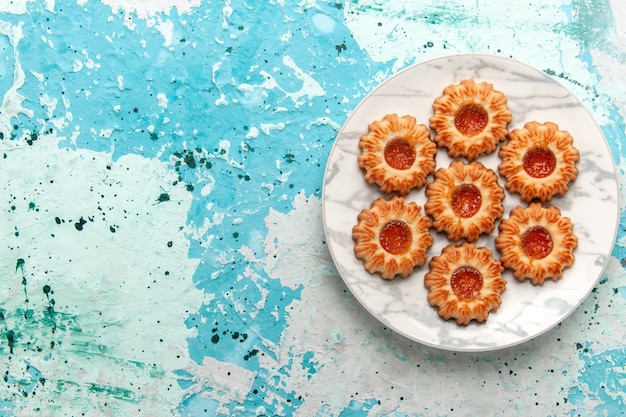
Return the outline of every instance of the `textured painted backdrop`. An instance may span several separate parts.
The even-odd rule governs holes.
[[[201,1],[191,0],[5,0],[0,3],[0,261],[0,416],[126,416],[285,415],[320,416],[621,415],[625,406],[626,220],[623,213],[617,242],[605,275],[586,302],[567,321],[535,340],[507,350],[478,354],[455,354],[414,344],[378,324],[350,295],[336,273],[323,238],[320,197],[324,166],[338,130],[354,107],[376,85],[405,66],[433,57],[464,52],[490,53],[519,59],[554,76],[585,102],[605,133],[621,176],[625,172],[626,60],[626,11],[620,0],[465,2],[334,0]]]

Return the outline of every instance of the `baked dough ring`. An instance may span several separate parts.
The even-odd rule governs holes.
[[[426,214],[433,218],[433,227],[439,232],[445,232],[451,241],[457,241],[464,238],[469,242],[475,242],[482,233],[489,233],[495,229],[495,221],[503,215],[504,209],[502,201],[505,197],[504,189],[499,185],[496,173],[479,162],[474,161],[467,164],[458,160],[451,163],[448,169],[440,168],[434,173],[434,181],[428,184],[425,192],[427,200],[424,206]]]
[[[494,89],[492,84],[486,82],[478,83],[471,79],[461,81],[459,85],[450,85],[443,90],[443,95],[434,100],[433,106],[434,114],[429,120],[431,129],[436,133],[433,139],[439,146],[446,147],[449,156],[453,158],[464,157],[469,160],[475,160],[481,155],[494,152],[498,144],[506,139],[508,132],[508,124],[512,119],[512,115],[507,106],[507,98],[503,93]]]
[[[508,219],[503,219],[499,226],[499,234],[495,240],[496,249],[500,252],[500,260],[505,268],[511,269],[515,277],[520,281],[530,279],[531,283],[537,285],[543,284],[546,279],[551,279],[555,281],[562,277],[564,268],[571,266],[575,259],[573,252],[578,245],[578,238],[573,232],[573,224],[569,218],[561,216],[561,211],[555,206],[544,207],[541,203],[533,202],[526,208],[519,206],[512,210]]]
[[[387,114],[382,120],[372,122],[368,127],[368,133],[360,137],[359,145],[361,153],[358,157],[359,167],[363,169],[366,181],[371,184],[376,184],[380,187],[380,191],[388,194],[396,192],[400,195],[407,195],[411,189],[422,187],[426,182],[426,177],[435,170],[435,156],[437,148],[430,138],[430,132],[427,126],[417,123],[414,117],[407,115],[400,117],[395,114]]]
[[[523,129],[515,129],[510,132],[509,141],[500,148],[499,155],[502,159],[502,163],[498,167],[498,171],[506,180],[505,187],[512,193],[518,192],[522,201],[527,202],[537,199],[542,202],[550,201],[555,194],[562,195],[568,190],[568,182],[576,178],[578,171],[574,164],[579,160],[579,151],[572,146],[573,139],[568,132],[559,130],[558,124],[547,122],[543,124],[534,121],[526,123]]]
[[[392,279],[397,275],[405,278],[413,271],[415,267],[423,265],[427,258],[427,251],[433,243],[433,237],[428,233],[431,223],[430,219],[421,213],[421,207],[415,203],[406,203],[402,197],[395,196],[388,200],[381,198],[374,201],[369,209],[363,209],[358,216],[358,224],[353,227],[352,237],[355,243],[354,250],[356,257],[362,260],[366,269],[371,273],[379,273],[383,279]]]
[[[428,291],[428,300],[431,306],[436,307],[440,316],[445,320],[454,319],[458,325],[467,325],[473,320],[480,322],[484,321],[488,318],[490,311],[498,309],[502,302],[500,295],[506,288],[507,283],[501,276],[503,268],[500,262],[492,258],[492,252],[487,248],[476,248],[472,243],[464,243],[457,246],[451,244],[443,248],[441,255],[433,257],[429,264],[430,271],[425,274],[424,284]]]

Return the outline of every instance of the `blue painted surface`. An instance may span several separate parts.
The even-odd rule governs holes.
[[[328,317],[303,295],[311,282],[273,274],[266,266],[290,250],[268,248],[293,234],[305,236],[295,202],[304,195],[309,205],[319,205],[325,164],[339,126],[368,91],[401,66],[435,56],[457,52],[505,53],[550,72],[579,94],[599,120],[621,174],[625,125],[619,104],[626,97],[604,80],[596,53],[602,51],[624,68],[624,50],[609,40],[616,26],[608,1],[581,1],[559,7],[568,20],[550,26],[514,19],[505,31],[554,36],[581,65],[571,70],[558,55],[546,62],[541,53],[510,37],[493,34],[498,18],[512,18],[513,11],[493,11],[456,4],[436,8],[423,1],[423,12],[387,10],[376,2],[296,1],[253,3],[240,1],[206,2],[185,13],[169,7],[143,18],[128,0],[116,11],[104,1],[83,1],[25,1],[26,13],[1,12],[0,21],[23,32],[16,47],[7,36],[0,36],[0,94],[10,91],[18,62],[24,71],[22,112],[2,127],[5,165],[14,161],[8,141],[32,142],[21,149],[57,139],[57,148],[71,153],[92,152],[117,167],[129,154],[166,165],[171,174],[148,205],[173,203],[169,190],[182,189],[187,260],[198,261],[191,278],[192,286],[205,297],[179,324],[194,333],[176,342],[189,360],[170,369],[132,357],[112,358],[115,342],[101,339],[97,318],[72,314],[72,304],[65,305],[65,316],[54,316],[56,325],[84,336],[83,345],[30,348],[57,338],[52,325],[21,326],[15,354],[4,342],[6,377],[0,389],[0,415],[27,414],[39,409],[69,415],[71,398],[96,399],[97,405],[80,405],[88,415],[151,415],[141,409],[144,393],[127,384],[124,373],[102,371],[94,381],[84,381],[71,366],[64,374],[28,363],[74,359],[91,351],[94,366],[137,367],[137,381],[158,383],[165,374],[173,376],[181,392],[162,402],[162,415],[315,415],[323,416],[408,415],[498,415],[514,408],[521,415],[621,415],[623,404],[625,350],[613,344],[623,339],[624,267],[612,267],[590,298],[565,324],[534,341],[514,349],[475,356],[441,352],[412,344],[378,325],[344,290],[342,317]],[[367,48],[366,35],[407,23],[429,35],[419,41],[392,31],[371,41],[389,48],[384,53]],[[336,280],[321,236],[314,255],[303,253],[303,266]],[[159,236],[159,225],[146,220],[139,201],[136,216],[150,247],[151,236]],[[463,43],[453,35],[455,28],[480,28],[485,39]],[[624,266],[624,216],[623,212],[613,262]],[[39,287],[20,312],[47,307]],[[7,244],[2,259],[10,259],[33,243]],[[10,206],[24,203],[6,195],[2,197],[2,213],[18,212]],[[130,334],[133,351],[157,342]],[[3,309],[3,337],[18,326]],[[17,221],[2,227],[3,237],[29,226]],[[35,272],[49,268],[44,257],[25,264]],[[157,26],[160,21],[172,23],[171,44]],[[59,391],[59,397],[39,403],[39,392]],[[549,6],[546,1],[525,11],[529,17]],[[63,270],[50,270],[48,281],[63,280]],[[31,193],[36,201],[40,189],[53,190],[49,184],[36,186]],[[104,207],[119,204],[111,195],[99,202]],[[107,179],[105,167],[103,177],[81,179],[87,185]],[[407,49],[415,52],[411,62],[402,61]],[[215,360],[203,371],[197,370],[206,358]],[[288,227],[271,223],[296,218]],[[306,252],[304,239],[292,252]],[[294,323],[292,317],[311,318],[308,323]],[[314,346],[299,346],[310,339],[321,340]],[[2,283],[8,292],[17,278]],[[60,195],[59,206],[73,198]],[[275,242],[265,240],[282,230]],[[491,390],[495,395],[476,398]],[[159,248],[149,254],[163,256]]]

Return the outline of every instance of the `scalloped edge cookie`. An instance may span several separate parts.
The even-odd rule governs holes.
[[[456,241],[464,238],[469,242],[474,242],[483,234],[491,233],[495,228],[495,222],[504,214],[504,208],[502,202],[505,197],[504,189],[499,185],[497,174],[479,162],[474,161],[467,164],[459,160],[451,163],[448,168],[439,168],[434,175],[434,181],[428,184],[425,191],[427,200],[424,206],[426,214],[433,218],[433,227],[439,232],[445,232],[449,240]],[[477,207],[469,208],[476,212],[469,217],[462,215],[468,211],[460,212],[465,207],[456,207],[454,203],[455,190],[461,190],[468,186],[473,187],[473,192],[479,192],[480,200]]]
[[[430,132],[427,126],[417,123],[415,117],[407,115],[400,117],[395,113],[386,115],[379,121],[375,121],[368,125],[368,133],[360,137],[359,144],[362,153],[358,156],[359,167],[363,169],[365,178],[368,183],[378,185],[381,192],[388,194],[396,192],[400,195],[407,195],[411,189],[420,188],[425,185],[427,176],[434,171],[436,165],[435,158],[437,150],[436,144],[430,139]],[[412,151],[412,155],[406,155]]]
[[[382,278],[388,280],[398,275],[404,278],[411,274],[416,267],[424,264],[427,258],[427,251],[433,243],[433,238],[429,232],[431,220],[421,212],[422,208],[414,202],[406,203],[402,197],[395,196],[388,200],[380,198],[373,201],[370,208],[361,210],[358,216],[358,224],[353,227],[352,236],[355,243],[354,250],[356,257],[363,261],[365,269],[371,273],[379,273]],[[400,253],[393,253],[386,251],[381,242],[381,232],[385,226],[393,222],[399,222],[406,225],[405,230],[410,232],[410,241]]]
[[[529,279],[532,284],[538,285],[543,284],[546,279],[557,280],[563,276],[564,269],[571,266],[575,260],[574,251],[578,246],[578,238],[573,232],[574,226],[570,219],[561,215],[560,209],[554,206],[544,207],[540,202],[535,202],[526,207],[518,206],[511,210],[509,218],[501,221],[499,227],[499,233],[495,240],[495,246],[500,255],[500,260],[504,267],[511,270],[517,280],[522,281]],[[543,245],[526,250],[523,241],[528,231],[548,233],[550,237],[549,246]],[[543,228],[538,230],[533,228]],[[538,252],[542,256],[537,256]]]
[[[558,124],[550,122],[541,123],[535,121],[526,123],[523,129],[515,129],[510,132],[508,142],[501,146],[499,155],[502,160],[498,167],[499,174],[506,180],[505,187],[512,193],[518,193],[523,202],[530,202],[536,199],[542,202],[548,202],[556,195],[563,195],[569,188],[568,183],[576,178],[578,171],[575,165],[580,158],[579,151],[573,147],[573,137],[566,131],[559,130]],[[540,159],[552,158],[549,163],[544,161],[529,162],[529,155],[538,153],[547,154]]]
[[[435,99],[432,105],[435,114],[429,119],[431,128],[436,132],[433,140],[438,146],[445,147],[450,157],[455,158],[464,157],[471,161],[482,155],[491,153],[495,151],[499,143],[504,141],[509,133],[508,126],[512,119],[512,114],[507,105],[507,97],[501,92],[494,89],[492,84],[485,82],[478,83],[471,79],[466,79],[457,84],[450,85],[443,90],[443,95]]]
[[[440,256],[434,256],[429,263],[429,271],[425,275],[424,284],[428,291],[428,301],[431,306],[437,308],[439,316],[446,320],[454,319],[458,325],[467,325],[473,320],[480,322],[486,321],[490,313],[498,309],[502,302],[500,294],[506,290],[507,281],[502,278],[501,274],[504,269],[499,261],[494,260],[492,251],[485,247],[478,248],[467,242],[460,245],[451,244],[443,248]],[[466,272],[469,267],[472,279],[464,280],[462,276],[455,280],[457,271]],[[480,283],[475,283],[477,273],[480,278]]]

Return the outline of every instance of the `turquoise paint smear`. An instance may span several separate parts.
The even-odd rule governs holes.
[[[349,405],[346,409],[340,411],[337,415],[339,417],[367,417],[375,406],[379,404],[379,401],[375,399],[367,399],[363,401],[352,400]],[[399,414],[398,417],[402,417]]]
[[[617,30],[611,8],[610,0],[598,0],[592,2],[588,0],[575,0],[570,4],[561,8],[567,14],[569,24],[556,27],[555,29],[567,34],[571,38],[579,40],[582,44],[582,50],[588,52],[592,50],[599,50],[618,60],[623,59],[623,54],[618,54],[619,48],[615,43],[613,37],[617,35]]]
[[[10,44],[10,40],[5,36],[0,36],[0,51],[6,51],[0,58],[0,93],[4,94],[13,84],[13,76],[15,68],[15,62],[13,54],[8,52],[13,50],[13,48]]]
[[[21,91],[27,97],[37,97],[42,89],[58,103],[51,115],[47,107],[28,103],[34,114],[15,121],[14,140],[29,140],[35,132],[38,140],[46,140],[48,135],[66,136],[61,146],[110,153],[113,160],[133,153],[170,162],[194,198],[187,223],[197,226],[216,215],[224,218],[208,231],[215,238],[208,242],[192,239],[189,257],[202,259],[194,278],[197,287],[218,297],[186,321],[189,328],[197,327],[199,336],[188,341],[190,357],[199,363],[205,355],[259,372],[258,356],[273,354],[264,345],[264,341],[279,342],[290,304],[299,298],[300,290],[284,287],[279,280],[269,278],[261,266],[254,266],[236,248],[249,247],[262,263],[264,255],[262,238],[267,232],[263,222],[270,208],[282,212],[290,211],[292,197],[301,192],[319,198],[326,159],[337,131],[356,103],[344,98],[363,96],[363,86],[375,86],[374,74],[387,66],[374,64],[354,66],[351,61],[364,62],[368,59],[352,40],[349,32],[342,24],[343,12],[336,2],[320,4],[314,11],[335,23],[320,28],[313,25],[308,10],[297,7],[295,1],[284,7],[274,4],[251,10],[242,0],[229,3],[234,10],[227,29],[222,29],[219,4],[202,4],[184,26],[173,15],[175,37],[172,46],[164,47],[162,34],[139,18],[131,34],[125,26],[123,12],[110,16],[110,9],[97,2],[84,9],[69,1],[57,1],[54,8],[74,12],[53,14],[38,3],[29,3],[29,15],[8,18],[14,25],[23,21],[24,37],[17,47],[28,79]],[[288,378],[288,368],[277,375],[260,372],[245,404],[256,406],[266,391],[281,392],[282,404],[270,404],[268,411],[281,407],[297,410],[301,393],[283,392],[281,380]],[[57,313],[52,321],[59,329],[72,327],[77,339],[56,341],[69,354],[107,355],[105,344],[92,344],[80,337],[90,322],[86,317],[66,317]],[[62,381],[62,388],[104,394],[135,402],[136,397],[130,393],[106,390],[95,386],[71,388],[71,381]],[[325,93],[301,91],[305,83],[284,58],[289,56],[304,73],[313,78]],[[241,278],[251,268],[258,282],[268,292],[267,297]],[[286,114],[308,113],[312,124],[291,123]],[[211,177],[218,185],[209,196],[203,195],[201,181]],[[83,37],[69,36],[62,28],[72,26],[81,21]],[[38,330],[24,327],[17,336],[18,345]],[[270,75],[280,88],[261,87],[267,80],[262,71]],[[279,36],[285,32],[299,38],[299,42],[285,42]],[[168,100],[167,108],[158,103],[157,93],[164,93]],[[302,10],[276,20],[275,15],[298,9]],[[275,155],[277,163],[268,165],[266,155]],[[55,361],[55,350],[40,353]],[[256,27],[272,21],[272,29]],[[228,154],[222,146],[225,140],[231,146]],[[308,50],[295,46],[306,42]],[[108,137],[97,133],[109,129]],[[226,404],[232,411],[239,405]],[[267,132],[262,125],[274,126]],[[331,123],[316,121],[331,118]],[[44,74],[41,82],[35,74]],[[139,366],[127,361],[126,366]]]
[[[314,360],[315,356],[315,352],[306,352],[303,356],[302,360],[302,364],[303,368],[304,369],[308,371],[308,377],[306,377],[310,380],[317,371],[317,367],[319,366],[319,362],[318,362]]]
[[[99,342],[98,328],[117,325],[114,323],[104,323],[97,312],[90,314],[74,315],[55,310],[54,293],[53,288],[47,284],[42,287],[41,291],[46,297],[39,303],[28,299],[26,277],[28,265],[23,259],[17,259],[16,274],[23,283],[25,296],[22,307],[11,310],[0,308],[0,322],[3,342],[0,346],[3,356],[3,363],[6,367],[3,381],[0,385],[0,398],[8,401],[12,398],[39,395],[44,386],[57,387],[54,391],[59,395],[70,392],[75,392],[82,398],[74,404],[76,411],[86,413],[96,409],[100,412],[107,411],[89,398],[104,397],[137,404],[142,398],[141,385],[126,387],[90,382],[79,384],[73,381],[60,378],[60,375],[48,375],[35,367],[32,362],[63,362],[69,376],[80,371],[77,367],[84,366],[81,359],[89,363],[94,363],[103,358],[109,365],[123,369],[135,368],[141,374],[147,374],[152,378],[157,378],[163,375],[163,371],[155,364],[148,364],[124,358],[117,358],[111,347]],[[53,403],[58,400],[54,395],[45,399]],[[31,407],[31,411],[38,411],[38,407]]]
[[[0,416],[9,416],[14,415],[15,407],[14,407],[12,402],[5,398],[0,398]]]
[[[610,105],[612,116],[608,123],[600,127],[606,139],[613,154],[614,161],[622,161],[626,156],[626,150],[621,147],[626,139],[626,124],[623,119],[619,116],[619,111],[614,105]],[[626,230],[618,226],[617,235],[617,240],[613,250],[612,255],[622,263],[622,266],[626,266],[626,248],[621,244],[622,240],[621,237],[625,235]],[[619,217],[619,224],[622,225],[626,224],[626,210],[620,210]],[[623,178],[626,173],[623,166],[616,162],[618,176]]]
[[[384,1],[372,4],[363,4],[356,0],[349,0],[348,3],[352,5],[356,13],[371,13],[384,15],[385,19],[401,19],[440,27],[443,26],[454,25],[457,27],[465,27],[490,23],[485,16],[478,13],[475,7],[468,6],[466,2],[459,2],[457,5],[447,1],[446,5],[430,3],[422,6],[420,13],[407,13],[404,8],[390,12]]]
[[[47,375],[34,368],[29,362],[36,361],[64,361],[70,374],[77,358],[85,358],[89,361],[93,361],[100,357],[105,358],[112,366],[135,367],[150,373],[156,366],[113,357],[108,346],[93,342],[98,338],[93,325],[95,317],[91,318],[86,315],[78,316],[57,312],[50,314],[45,307],[29,310],[18,309],[13,312],[4,312],[4,320],[7,328],[6,333],[11,332],[15,335],[11,353],[11,346],[3,345],[4,353],[8,358],[4,384],[0,385],[0,396],[25,395],[35,392],[38,385],[49,384],[56,385],[61,393],[71,385],[80,390],[97,394],[108,394],[115,398],[136,402],[140,391],[111,386],[103,386],[94,382],[80,387],[72,381],[59,379],[57,375]],[[26,372],[20,372],[13,364],[24,362]],[[87,404],[83,404],[83,412],[92,407]],[[158,376],[158,373],[151,372],[153,376]],[[89,324],[84,327],[80,323]]]
[[[230,152],[238,167],[220,158],[220,148],[207,146],[205,138],[197,137],[198,147],[189,146],[180,161],[189,161],[192,154],[196,169],[184,162],[179,165],[181,180],[192,183],[198,169],[207,170],[216,180],[234,185],[216,188],[207,199],[200,196],[194,199],[190,213],[190,221],[198,223],[206,216],[205,205],[210,200],[215,211],[224,213],[226,219],[212,228],[211,233],[218,237],[209,246],[193,243],[189,255],[203,259],[194,278],[197,286],[217,296],[216,300],[206,307],[201,316],[192,316],[186,324],[198,328],[198,337],[189,341],[191,358],[198,361],[207,356],[259,372],[243,405],[245,409],[254,409],[268,392],[280,392],[281,404],[264,404],[269,415],[281,408],[296,411],[304,393],[284,392],[281,380],[289,377],[289,369],[279,370],[275,376],[259,368],[258,355],[273,355],[264,345],[264,339],[277,344],[286,325],[287,307],[298,298],[300,290],[292,290],[269,278],[263,269],[250,263],[236,248],[246,245],[254,250],[254,255],[263,261],[262,237],[268,233],[263,225],[267,212],[259,206],[285,212],[291,210],[291,199],[299,192],[320,196],[325,159],[336,134],[335,130],[325,125],[308,127],[290,124],[271,103],[278,103],[290,112],[296,111],[296,104],[278,90],[269,90],[262,102],[249,101],[247,106],[232,104],[211,109],[217,120],[241,121],[238,127],[220,133],[220,124],[210,126],[215,138],[230,140],[238,152]],[[255,63],[269,61],[262,67],[284,67],[281,55],[289,55],[298,63],[308,63],[305,70],[313,72],[316,80],[325,88],[333,88],[334,95],[305,100],[305,108],[312,118],[333,115],[341,125],[353,103],[344,103],[341,97],[355,95],[351,82],[343,82],[342,77],[370,78],[377,68],[353,66],[347,62],[328,60],[329,55],[358,60],[366,58],[350,38],[349,32],[339,24],[342,20],[341,10],[325,4],[317,13],[323,13],[336,22],[335,32],[321,36],[303,32],[296,28],[308,27],[310,23],[306,14],[290,16],[294,21],[285,20],[285,27],[273,28],[276,33],[293,32],[295,36],[306,36],[309,50],[295,50],[273,37],[259,38],[253,27],[243,30],[225,57],[229,78],[220,80],[219,90],[229,98],[246,99],[229,79]],[[255,307],[261,296],[246,280],[237,279],[251,267],[263,288],[269,291],[262,310]],[[262,133],[254,139],[245,139],[251,128],[262,123],[286,123],[281,130],[273,130],[268,136]],[[288,70],[279,74],[271,73],[285,90],[298,88],[299,83]],[[257,11],[253,21],[277,21],[269,16],[281,9],[265,8]],[[280,170],[259,164],[267,154],[273,154],[280,163]],[[237,14],[232,27],[246,26],[252,19]],[[305,135],[313,147],[307,149],[299,145],[300,135]],[[290,171],[287,182],[278,181],[279,174]],[[238,300],[245,309],[243,314],[230,300]],[[222,404],[233,412],[242,404]],[[247,328],[264,330],[257,332],[241,333]],[[347,46],[339,52],[335,47],[339,42]],[[262,82],[253,76],[247,83],[253,84]],[[232,4],[234,10],[244,10],[238,4]],[[249,105],[262,106],[250,111]],[[225,266],[222,262],[224,258],[231,259]],[[274,191],[264,186],[268,182]],[[206,319],[206,324],[200,323],[202,317]],[[212,273],[215,279],[206,279]],[[233,220],[242,218],[240,224]]]
[[[209,397],[201,395],[194,395],[184,400],[180,405],[177,411],[184,416],[219,416],[217,411],[220,405],[218,401]]]
[[[599,1],[591,2],[584,0],[578,0],[560,9],[567,15],[569,24],[555,26],[554,33],[562,32],[568,37],[577,41],[583,46],[577,56],[581,61],[586,63],[590,72],[601,78],[594,61],[592,51],[596,50],[604,53],[618,61],[623,61],[626,55],[618,53],[619,47],[615,43],[613,38],[617,32],[609,1]],[[596,108],[599,101],[586,103]],[[619,115],[619,111],[611,114]],[[587,89],[594,88],[588,85]]]
[[[572,416],[579,415],[605,415],[612,416],[621,415],[626,405],[623,395],[626,389],[626,370],[624,366],[626,362],[626,349],[614,349],[598,353],[587,347],[578,354],[582,364],[577,386],[570,388],[568,392],[568,400],[580,408],[571,414]]]

